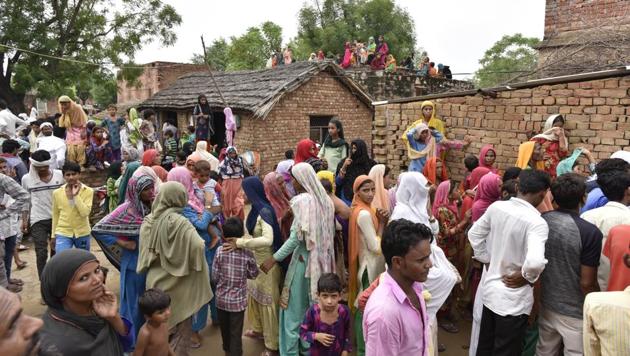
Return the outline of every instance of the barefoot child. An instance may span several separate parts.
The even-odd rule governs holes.
[[[140,311],[142,312],[146,319],[146,323],[140,329],[135,350],[133,356],[153,355],[158,356],[175,356],[174,351],[169,347],[168,319],[170,315],[170,297],[160,289],[152,288],[145,291],[138,301]]]
[[[310,307],[307,311],[303,322],[300,327],[300,337],[311,344],[310,351],[310,355],[316,356],[321,355],[337,355],[346,356],[351,352],[350,333],[350,312],[347,306],[339,303],[341,298],[342,288],[341,281],[338,275],[331,273],[321,274],[317,287],[318,303]]]

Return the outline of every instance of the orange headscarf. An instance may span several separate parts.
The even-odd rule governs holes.
[[[442,181],[447,180],[448,178],[447,170],[445,165],[441,159],[437,157],[432,157],[427,159],[422,173],[432,185],[436,185],[436,178],[438,178],[437,173],[437,164],[438,160],[443,163],[439,178]]]
[[[518,157],[517,156],[516,166],[522,169],[524,169],[528,167],[530,161],[533,154],[535,148],[536,142],[532,141],[528,141],[523,143],[519,146]],[[541,160],[536,163],[535,169],[540,170],[544,170],[545,168],[544,162]]]
[[[354,303],[358,293],[358,271],[359,259],[358,257],[360,244],[359,239],[360,230],[358,226],[358,217],[361,210],[365,210],[370,213],[375,229],[378,227],[378,221],[374,209],[360,198],[358,191],[362,184],[373,181],[366,175],[361,175],[355,179],[353,186],[354,195],[351,207],[352,210],[349,222],[349,233],[348,252],[349,270],[348,303],[352,311],[355,311]]]

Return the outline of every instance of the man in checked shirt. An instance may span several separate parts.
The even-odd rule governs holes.
[[[241,337],[243,329],[244,315],[247,305],[247,279],[255,279],[259,272],[253,253],[245,249],[235,249],[226,253],[221,245],[217,250],[212,267],[212,281],[216,284],[215,297],[223,344],[223,349],[228,356],[242,356],[242,342]],[[243,222],[237,217],[230,217],[223,225],[224,238],[241,238],[244,234]]]

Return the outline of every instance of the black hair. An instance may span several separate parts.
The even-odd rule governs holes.
[[[317,285],[317,293],[327,292],[328,293],[334,293],[336,292],[341,294],[343,289],[341,280],[337,274],[333,273],[325,273],[320,276]]]
[[[44,120],[40,119],[36,119],[36,120],[31,122],[30,125],[35,125],[39,127],[43,122],[44,124]]]
[[[586,193],[586,178],[574,173],[568,173],[558,177],[551,185],[551,193],[556,204],[563,209],[574,209],[578,208],[583,199],[583,198]]]
[[[0,157],[0,163],[8,163],[6,159],[4,157]]]
[[[327,179],[323,178],[319,180],[324,189],[328,194],[332,194],[333,190],[333,188],[332,183]]]
[[[475,156],[471,154],[468,154],[464,159],[464,164],[466,168],[469,172],[471,172],[476,168],[479,166],[479,159]]]
[[[191,142],[185,142],[182,146],[182,150],[187,156],[191,155],[194,149],[193,148],[193,143]]]
[[[5,101],[1,99],[0,100],[0,109],[4,110],[5,109],[7,108],[7,104],[6,101]]]
[[[155,112],[153,110],[149,109],[143,111],[143,116],[145,120],[150,118],[150,117],[155,115]]]
[[[176,160],[179,161],[185,161],[187,160],[187,156],[185,152],[180,150],[176,154]]]
[[[187,129],[188,131],[189,132],[194,133],[195,131],[195,127],[191,125],[190,126],[189,125]]]
[[[452,179],[450,181],[450,188],[448,193],[449,195],[458,190],[461,184],[460,182]]]
[[[167,137],[172,137],[170,138],[174,137],[174,135],[172,131],[171,130],[167,130],[164,132],[164,136]]]
[[[433,236],[431,229],[424,224],[414,223],[405,219],[391,221],[385,228],[381,242],[381,249],[388,267],[392,268],[392,257],[397,256],[404,257],[410,249],[423,240],[427,240],[431,241]]]
[[[342,122],[337,118],[335,117],[330,119],[329,123],[333,123],[337,129],[339,138],[344,139],[345,139],[345,137]]]
[[[221,181],[220,180],[220,176],[217,171],[211,170],[209,174],[209,178],[217,182]]]
[[[244,234],[244,230],[243,223],[241,219],[237,217],[229,217],[225,222],[222,227],[224,236],[226,238],[241,238]]]
[[[80,165],[74,161],[66,160],[62,168],[62,173],[65,175],[66,172],[73,172],[80,173],[81,171]]]
[[[51,156],[49,152],[45,150],[41,150],[41,149],[32,153],[30,157],[34,160],[40,162],[42,162],[47,161],[51,159]]]
[[[7,139],[9,140],[5,140],[2,144],[2,152],[5,153],[13,153],[19,149],[20,145],[17,141],[12,139]]]
[[[598,176],[605,173],[615,171],[626,171],[630,169],[630,163],[622,159],[618,158],[611,158],[609,159],[603,159],[597,164],[595,168],[595,172]]]
[[[513,197],[516,197],[518,193],[518,180],[516,179],[510,179],[503,182],[501,186],[501,192],[502,200],[508,200]],[[506,197],[505,198],[504,193],[508,193]]]
[[[624,198],[625,192],[630,186],[630,173],[624,170],[615,170],[602,173],[603,174],[598,173],[597,183],[606,197],[610,201],[620,201]]]
[[[285,158],[288,159],[293,159],[294,157],[294,151],[292,150],[287,150],[285,153]]]
[[[529,169],[527,170],[522,170],[519,176],[519,192],[523,194],[537,193],[548,190],[551,184],[551,180],[549,174],[546,172],[538,170]]]
[[[514,180],[518,179],[519,176],[522,170],[521,168],[517,167],[510,167],[505,170],[505,171],[502,178],[504,182],[505,181]]]
[[[559,121],[561,121],[564,125],[565,121],[565,120],[563,116],[562,115],[558,115],[553,121],[552,125]]]
[[[145,291],[138,299],[138,304],[139,308],[143,315],[150,317],[156,312],[166,309],[170,306],[171,302],[171,298],[168,294],[161,290],[156,288],[150,288]]]

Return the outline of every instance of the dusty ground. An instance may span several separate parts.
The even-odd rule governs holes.
[[[12,273],[12,277],[22,279],[25,283],[24,290],[20,293],[22,300],[25,313],[36,316],[41,316],[45,309],[40,303],[40,298],[39,283],[36,269],[34,248],[31,242],[25,242],[29,249],[20,253],[20,257],[29,263],[25,269],[19,271],[14,268]],[[440,329],[439,338],[441,342],[447,345],[447,350],[439,355],[444,356],[459,356],[468,355],[468,350],[462,347],[468,345],[470,332],[470,322],[461,321],[459,324],[461,331],[457,334],[450,334],[445,332]],[[203,344],[201,348],[193,351],[191,355],[222,355],[221,340],[221,336],[218,327],[213,327],[210,321],[208,327],[202,331],[203,338]],[[96,242],[92,241],[92,252],[96,254],[102,264],[110,269],[107,281],[108,288],[116,293],[119,293],[119,273],[105,258]],[[258,355],[265,349],[261,341],[255,340],[244,337],[243,342],[244,356],[251,356]],[[248,324],[246,319],[245,327],[246,329]]]

